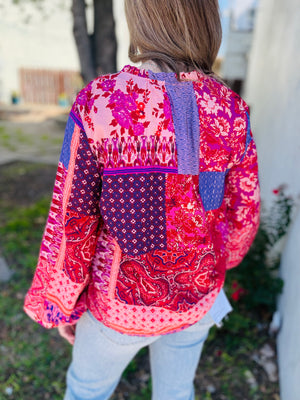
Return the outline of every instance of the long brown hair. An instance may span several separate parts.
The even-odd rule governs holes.
[[[180,70],[199,69],[206,73],[211,73],[213,64],[216,58],[221,43],[222,33],[219,10],[218,0],[125,0],[125,9],[130,35],[130,41],[129,56],[132,62],[137,62],[151,60],[156,61],[160,66],[165,65],[178,74]]]

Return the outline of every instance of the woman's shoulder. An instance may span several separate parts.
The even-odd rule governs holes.
[[[141,78],[147,78],[145,71],[133,66],[126,65],[118,72],[99,76],[90,82],[77,94],[74,106],[82,108],[84,106],[86,110],[90,109],[92,104],[98,99],[101,98],[104,100],[108,98],[121,87],[126,89],[126,85],[129,83],[137,88],[145,85],[144,79],[138,79]]]
[[[219,76],[215,75],[206,75],[203,80],[204,90],[207,94],[217,102],[223,106],[223,107],[231,109],[235,115],[240,114],[249,114],[249,107],[245,100],[238,94],[229,87]]]
[[[93,114],[98,112],[98,108],[102,106],[107,102],[109,97],[114,93],[116,89],[117,83],[122,72],[121,70],[120,72],[102,75],[97,77],[84,86],[78,93],[73,104],[72,108],[71,113],[77,115],[78,118],[85,119],[85,116]]]
[[[97,77],[86,85],[86,86],[81,89],[76,98],[76,101],[80,104],[84,101],[85,101],[89,98],[96,95],[98,91],[99,92],[108,92],[114,89],[117,80],[121,72],[120,72],[115,73],[102,75]]]

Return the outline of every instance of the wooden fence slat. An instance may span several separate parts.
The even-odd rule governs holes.
[[[25,103],[48,104],[58,104],[59,96],[65,94],[70,103],[72,103],[78,91],[82,86],[82,82],[79,73],[75,71],[61,70],[30,69],[27,68],[21,68],[19,72],[21,92],[21,97]]]

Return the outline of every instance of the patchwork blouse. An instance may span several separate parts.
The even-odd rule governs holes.
[[[143,336],[163,334],[180,330],[199,321],[212,306],[224,283],[226,270],[239,264],[251,245],[259,224],[259,188],[256,150],[250,127],[248,106],[240,97],[213,77],[198,72],[182,73],[179,81],[174,73],[155,73],[127,65],[117,74],[102,76],[94,80],[79,93],[70,113],[58,167],[51,206],[41,246],[38,264],[32,285],[25,299],[25,310],[29,316],[47,328],[68,324],[74,324],[88,308],[101,323],[120,332]]]

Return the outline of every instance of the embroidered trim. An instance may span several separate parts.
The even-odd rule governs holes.
[[[128,174],[149,173],[162,173],[166,174],[169,173],[178,173],[178,169],[175,167],[153,166],[148,166],[150,167],[144,166],[146,167],[128,167],[116,169],[112,168],[108,168],[103,170],[103,174],[104,176],[109,175],[120,175],[118,174],[124,175]]]
[[[111,269],[110,279],[109,283],[108,292],[108,296],[110,299],[114,299],[115,295],[115,291],[120,265],[120,264],[122,253],[121,249],[118,244],[116,240],[113,240],[114,246],[115,246],[114,251],[113,259]]]

